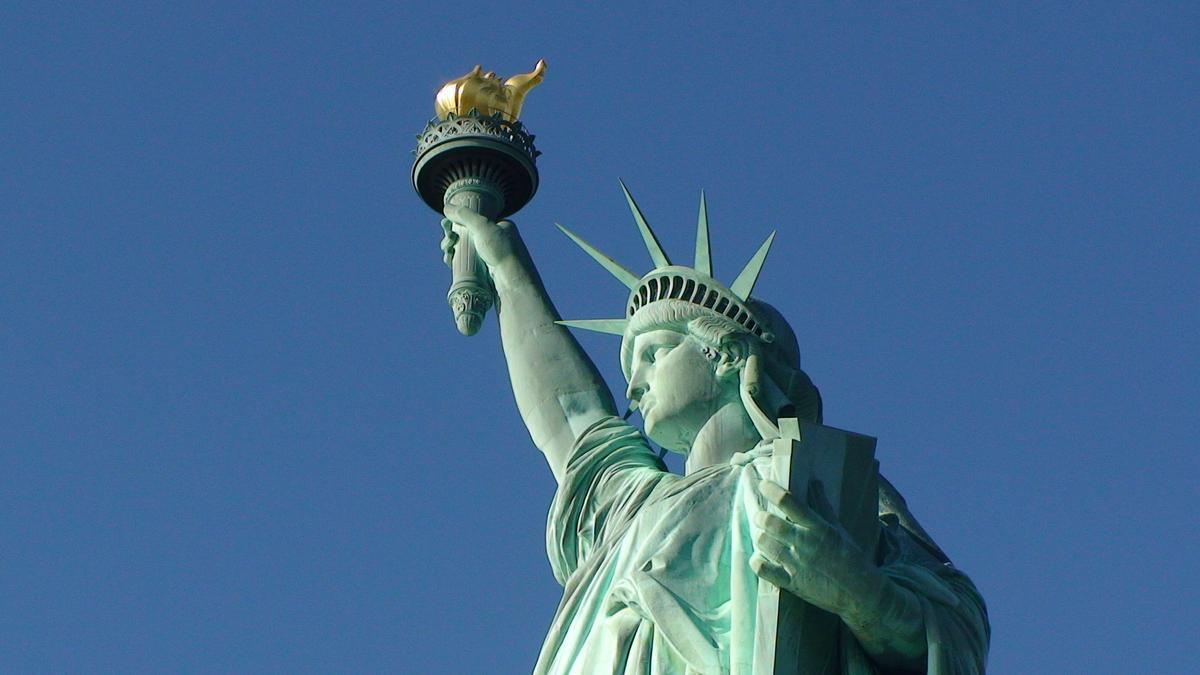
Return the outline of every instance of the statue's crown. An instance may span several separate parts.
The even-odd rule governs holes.
[[[532,72],[511,77],[504,82],[493,72],[484,73],[480,65],[476,65],[468,74],[446,83],[438,93],[435,100],[435,111],[439,119],[446,119],[450,113],[464,117],[474,108],[483,116],[490,116],[499,113],[509,121],[516,121],[519,117],[527,92],[543,81],[546,65],[544,60],[539,60]]]
[[[731,284],[727,287],[713,277],[709,240],[707,210],[703,191],[701,195],[693,268],[673,264],[661,246],[631,194],[622,181],[621,186],[635,221],[655,266],[650,272],[640,277],[558,223],[559,228],[597,262],[630,289],[624,318],[558,321],[561,325],[624,336],[628,323],[638,311],[652,303],[661,300],[677,300],[697,305],[737,323],[748,332],[767,342],[772,342],[774,337],[763,320],[755,315],[747,303],[770,249],[775,233],[771,233]]]

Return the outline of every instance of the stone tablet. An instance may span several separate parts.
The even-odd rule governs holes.
[[[858,545],[868,551],[873,549],[878,537],[877,495],[878,489],[878,464],[874,459],[876,439],[866,436],[792,418],[779,419],[781,438],[775,440],[772,469],[775,481],[799,497],[807,494],[810,482],[819,481],[841,521]],[[841,637],[841,621],[834,615],[813,606],[773,585],[765,584],[759,586],[758,621],[763,628],[757,632],[755,675],[797,674],[816,675],[840,672],[838,641]]]

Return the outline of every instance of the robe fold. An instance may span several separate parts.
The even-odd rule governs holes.
[[[755,667],[756,604],[760,580],[749,567],[753,537],[752,516],[768,506],[758,487],[762,479],[771,477],[771,445],[765,442],[750,452],[736,454],[729,462],[681,476],[668,472],[639,430],[617,417],[602,419],[579,435],[552,504],[547,523],[547,549],[554,575],[565,590],[534,670],[535,675],[645,674],[650,675],[753,675]],[[968,578],[955,569],[919,526],[893,488],[881,480],[880,497],[881,534],[875,560],[884,574],[916,594],[921,603],[928,647],[925,672],[938,675],[984,673],[989,634],[984,602]],[[895,672],[876,665],[844,626],[836,659],[838,672],[847,675],[885,675]]]

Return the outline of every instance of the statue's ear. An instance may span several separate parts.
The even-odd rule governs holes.
[[[743,368],[750,353],[749,346],[744,338],[738,337],[730,337],[723,340],[718,351],[719,357],[716,364],[716,374],[719,379],[737,377]]]

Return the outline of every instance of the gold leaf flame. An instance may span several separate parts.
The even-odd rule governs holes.
[[[517,121],[527,93],[543,81],[546,65],[544,60],[539,60],[532,72],[513,76],[502,82],[494,72],[483,73],[481,65],[477,65],[467,74],[445,84],[438,93],[435,100],[435,112],[439,119],[446,119],[450,113],[462,116],[467,114],[472,108],[477,109],[481,115],[489,116],[498,112],[509,121]]]

